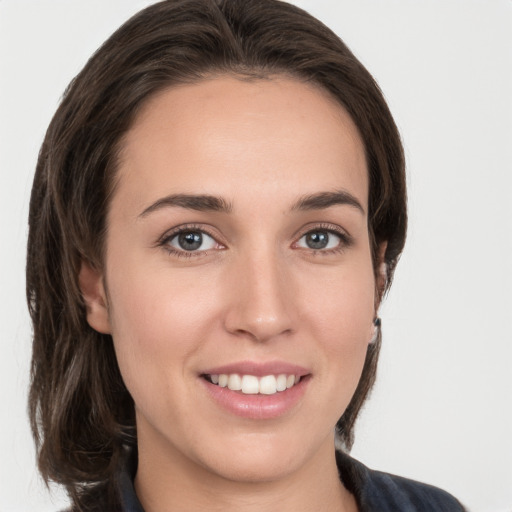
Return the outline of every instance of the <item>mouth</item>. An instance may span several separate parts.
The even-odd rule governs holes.
[[[198,376],[203,383],[208,396],[222,409],[240,417],[255,420],[275,419],[290,414],[299,407],[311,381],[312,375],[307,368],[286,362],[277,360],[268,362],[241,361],[203,370]]]
[[[280,393],[296,386],[309,375],[304,375],[280,373],[276,375],[272,374],[266,375],[260,377],[248,374],[230,373],[221,373],[219,374],[204,374],[200,376],[208,382],[221,388],[226,388],[244,395],[273,395]]]

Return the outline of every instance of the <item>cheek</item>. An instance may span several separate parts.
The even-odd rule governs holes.
[[[200,327],[199,318],[208,317],[212,309],[211,288],[201,287],[201,277],[190,272],[182,274],[170,271],[160,264],[151,269],[148,265],[136,264],[120,266],[109,276],[109,294],[111,302],[111,313],[112,329],[120,338],[137,339],[135,341],[143,345],[145,350],[157,349],[161,346],[171,345],[175,348],[188,345],[186,340],[187,334]],[[129,267],[135,270],[130,272]]]
[[[163,390],[169,387],[179,387],[183,381],[183,375],[187,370],[187,363],[196,351],[200,349],[206,338],[205,334],[211,314],[212,299],[206,294],[198,294],[197,287],[192,286],[175,274],[171,277],[159,269],[152,269],[142,265],[137,272],[129,272],[120,266],[109,275],[109,295],[111,328],[117,357],[122,376],[136,403],[146,403],[154,398],[145,396],[146,390]]]
[[[371,337],[375,298],[375,283],[371,263],[365,264],[363,259],[360,263],[340,268],[335,272],[330,272],[324,276],[306,276],[298,288],[298,293],[304,294],[302,301],[306,306],[303,313],[308,318],[304,325],[309,325],[319,333],[327,345],[326,349],[334,351],[356,350],[360,349],[362,344],[364,350]]]
[[[366,296],[358,297],[355,293],[344,295],[342,299],[334,297],[332,302],[324,304],[322,316],[324,320],[319,329],[323,334],[319,337],[322,341],[322,351],[325,358],[325,363],[329,370],[328,374],[330,382],[339,390],[344,390],[340,397],[345,401],[351,397],[358,383],[363,367],[370,338],[370,328],[373,312],[373,301]]]
[[[336,272],[329,272],[329,276],[323,279],[318,274],[316,279],[310,279],[299,286],[303,290],[309,290],[303,302],[308,305],[304,310],[302,317],[306,328],[311,329],[310,336],[315,340],[319,365],[324,371],[318,373],[319,389],[331,399],[323,405],[323,414],[335,422],[343,414],[355,391],[361,375],[370,339],[373,331],[372,324],[374,313],[374,277],[370,260],[363,256],[360,261],[353,265],[342,267]]]

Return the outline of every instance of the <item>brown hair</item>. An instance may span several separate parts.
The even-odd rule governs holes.
[[[33,324],[32,376],[29,405],[32,428],[38,450],[39,469],[46,480],[50,479],[65,485],[77,509],[83,509],[93,486],[108,485],[124,445],[136,443],[134,405],[119,372],[111,337],[94,331],[88,324],[77,277],[82,260],[97,268],[102,268],[107,208],[113,190],[119,144],[145,99],[172,84],[194,82],[212,74],[227,73],[250,78],[286,74],[327,89],[350,114],[364,142],[369,172],[369,230],[375,264],[378,244],[386,240],[387,286],[391,283],[394,269],[404,244],[406,228],[406,200],[404,158],[399,134],[380,90],[370,74],[333,32],[298,7],[274,0],[166,0],[144,9],[119,28],[101,47],[71,83],[49,127],[39,155],[30,204],[27,268],[27,296]],[[370,345],[360,381],[352,401],[337,424],[338,439],[349,449],[352,443],[354,422],[374,382],[381,337]]]

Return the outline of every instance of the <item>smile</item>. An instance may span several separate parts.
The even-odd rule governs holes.
[[[298,384],[301,379],[300,375],[289,374],[267,375],[260,377],[252,375],[241,375],[237,373],[227,374],[207,374],[203,377],[210,382],[222,388],[227,388],[232,391],[237,391],[247,395],[255,395],[259,394],[268,395],[272,395],[286,390]]]

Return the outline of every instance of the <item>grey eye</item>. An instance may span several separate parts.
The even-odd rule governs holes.
[[[301,237],[298,243],[299,247],[312,249],[314,250],[331,249],[336,247],[340,244],[341,238],[340,236],[332,232],[325,230],[315,230],[307,233]]]
[[[185,231],[180,233],[179,233],[170,240],[169,245],[176,249],[184,251],[193,251],[214,249],[216,241],[210,236],[200,231]]]

